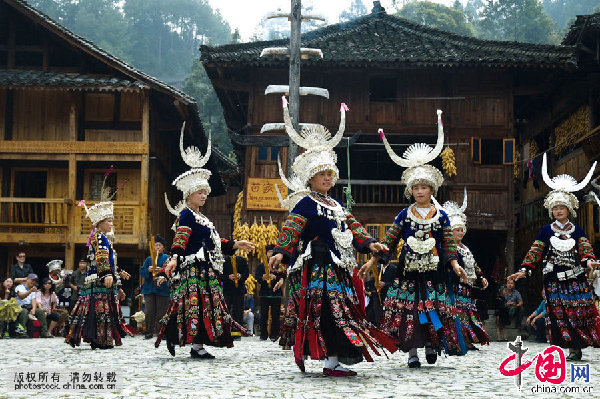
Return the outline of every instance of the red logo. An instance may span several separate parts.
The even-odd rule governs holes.
[[[500,373],[504,376],[514,376],[517,387],[521,390],[521,378],[520,374],[528,368],[535,362],[535,375],[539,382],[547,382],[553,384],[561,384],[566,379],[566,360],[564,352],[560,347],[554,346],[547,347],[543,352],[536,354],[531,360],[525,360],[522,358],[528,348],[522,348],[522,343],[519,336],[514,343],[509,343],[508,347],[513,353],[501,362],[499,369]]]

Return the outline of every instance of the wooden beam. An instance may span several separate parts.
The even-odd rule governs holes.
[[[141,172],[140,193],[141,204],[140,225],[140,234],[138,246],[140,250],[146,246],[146,241],[148,222],[148,201],[149,189],[148,185],[149,171],[149,156],[147,152],[142,158],[140,174]],[[149,92],[145,90],[143,98],[142,119],[142,140],[149,148],[150,138],[150,111]]]
[[[140,162],[142,155],[134,155],[112,154],[77,154],[76,157],[77,161],[89,161],[94,162],[98,161],[117,162]]]
[[[69,227],[67,233],[67,241],[65,249],[65,268],[68,270],[75,270],[75,247],[77,230],[76,225],[77,214],[76,213],[78,209],[76,196],[77,174],[77,163],[75,154],[70,154],[69,157],[68,182],[68,191],[67,198],[72,201],[68,208],[67,215],[67,219],[69,222]],[[72,134],[77,131],[72,130]]]
[[[99,130],[126,130],[130,131],[133,130],[138,131],[142,129],[141,123],[133,121],[118,122],[112,121],[86,121],[83,123],[84,129]]]
[[[77,141],[77,121],[76,108],[75,104],[71,104],[70,108],[69,119],[69,137],[70,141]]]
[[[213,86],[226,90],[244,92],[250,92],[251,87],[248,83],[242,82],[231,81],[223,79],[212,79]]]
[[[68,154],[30,154],[8,153],[0,153],[0,160],[37,160],[60,161],[68,161]]]
[[[112,154],[149,154],[149,146],[147,142],[87,142],[55,141],[12,141],[0,140],[0,153],[41,154],[105,154],[109,152]]]
[[[140,197],[140,224],[139,228],[140,233],[138,245],[139,250],[145,247],[147,238],[148,216],[148,202],[149,188],[148,184],[149,170],[149,156],[145,154],[142,158],[141,166]]]
[[[150,112],[149,92],[146,90],[143,95],[142,114],[141,131],[142,129],[142,142],[149,144],[150,140],[149,138]]]
[[[12,140],[13,123],[14,113],[14,94],[13,90],[9,89],[6,92],[5,112],[4,119],[5,119],[4,124],[4,140]]]
[[[27,243],[46,243],[63,244],[65,241],[65,234],[61,233],[46,233],[42,234],[38,233],[10,233],[0,232],[0,243],[8,243],[13,244],[19,241],[23,241]]]

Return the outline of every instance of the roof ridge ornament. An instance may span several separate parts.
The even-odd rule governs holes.
[[[376,14],[381,13],[387,14],[384,7],[382,6],[380,1],[373,1],[373,7],[371,11],[372,14]]]

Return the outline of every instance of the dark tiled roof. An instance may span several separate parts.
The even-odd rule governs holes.
[[[593,31],[600,32],[600,13],[597,13],[589,15],[578,15],[575,22],[571,26],[569,31],[563,40],[562,45],[573,45],[578,43],[583,33]]]
[[[347,22],[332,25],[302,34],[302,47],[320,48],[323,52],[324,59],[303,61],[303,65],[336,66],[371,66],[375,65],[384,67],[415,66],[426,67],[431,66],[448,67],[465,65],[489,67],[562,67],[576,63],[574,47],[484,40],[459,35],[417,24],[379,11]],[[288,62],[286,56],[270,56],[259,58],[260,52],[267,47],[288,46],[289,39],[227,45],[215,47],[201,46],[203,64],[270,66],[281,66]]]
[[[173,87],[139,70],[100,48],[92,42],[72,32],[45,14],[33,7],[23,0],[2,0],[22,13],[36,20],[37,23],[54,32],[73,45],[83,50],[94,57],[120,71],[134,80],[138,80],[147,84],[154,89],[175,97],[187,104],[196,103],[193,98]]]
[[[137,80],[122,79],[114,77],[96,77],[88,75],[58,73],[54,72],[35,71],[27,70],[0,70],[0,86],[7,87],[60,87],[70,89],[80,89],[89,88],[110,90],[119,89],[140,89],[147,88],[147,85]]]

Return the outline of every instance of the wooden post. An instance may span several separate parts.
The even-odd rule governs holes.
[[[139,249],[144,249],[146,244],[148,219],[148,195],[149,191],[148,187],[149,167],[149,150],[150,146],[149,119],[149,92],[145,90],[143,98],[142,123],[142,136],[143,142],[147,144],[147,152],[141,156],[140,171],[140,216],[139,243],[138,245]]]
[[[77,164],[75,154],[71,153],[69,156],[68,183],[68,221],[68,226],[66,235],[65,258],[65,269],[70,270],[74,270],[76,237],[78,236],[79,228],[77,214],[79,210],[77,205],[76,194],[77,170]],[[77,134],[75,123],[70,126],[72,130],[70,133],[76,140]]]
[[[300,72],[300,55],[301,33],[301,0],[291,0],[291,11],[290,16],[291,22],[290,45],[289,78],[289,111],[291,120],[295,130],[299,131],[299,112],[300,106],[299,102]],[[288,171],[290,171],[293,163],[297,155],[298,151],[297,145],[290,138],[288,149]]]

